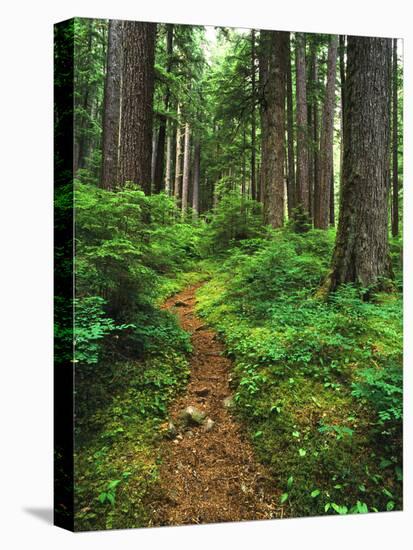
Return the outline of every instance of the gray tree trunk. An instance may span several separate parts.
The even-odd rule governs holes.
[[[182,198],[181,207],[183,215],[186,212],[188,204],[189,177],[190,171],[190,126],[188,122],[186,122],[185,127],[184,150],[183,170],[182,185]]]
[[[306,89],[306,72],[305,49],[305,36],[301,33],[296,33],[296,101],[297,105],[296,110],[297,134],[297,171],[296,175],[297,195],[297,203],[302,206],[305,213],[310,214],[309,209],[310,202],[309,191],[309,169],[308,146],[307,94]]]

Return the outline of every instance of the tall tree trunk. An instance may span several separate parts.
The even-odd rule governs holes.
[[[116,20],[109,20],[107,62],[105,85],[103,123],[102,173],[101,182],[102,187],[108,189],[112,189],[117,183],[119,136],[120,110],[120,95],[121,61],[122,21]]]
[[[178,204],[181,196],[182,168],[182,139],[181,116],[181,109],[178,103],[177,114],[176,142],[176,149],[175,170],[174,193],[175,198]]]
[[[122,106],[119,173],[120,182],[132,181],[141,185],[146,194],[151,194],[151,160],[153,109],[154,75],[154,65],[156,24],[130,21],[124,21],[123,33],[122,92],[121,102]]]
[[[335,199],[334,178],[334,165],[332,165],[332,171],[330,181],[330,201],[329,216],[329,220],[330,226],[334,226],[335,224]]]
[[[160,117],[160,121],[156,154],[156,160],[154,176],[154,192],[158,193],[162,190],[164,171],[164,161],[167,121],[167,115],[163,113]],[[166,70],[167,75],[171,72],[172,68],[173,40],[173,24],[167,24],[166,45],[166,53],[167,57]],[[166,114],[169,110],[170,98],[171,94],[169,84],[167,84],[164,99],[164,108]]]
[[[157,145],[157,134],[158,134],[156,126],[154,125],[152,132],[152,143],[151,164],[151,189],[154,189],[155,169],[156,167]]]
[[[80,116],[76,117],[75,126],[77,128],[79,137],[78,142],[76,145],[76,153],[74,161],[74,172],[76,173],[79,168],[84,168],[85,164],[87,143],[86,130],[87,122],[85,113],[87,113],[89,108],[89,103],[90,87],[87,82],[82,88],[82,92],[81,107],[82,111]],[[91,63],[91,58],[93,38],[93,21],[91,18],[88,22],[88,33],[87,50],[88,54],[87,57]]]
[[[172,188],[172,158],[173,140],[171,119],[170,121],[169,119],[167,131],[166,146],[166,159],[165,182],[165,190],[166,194],[170,195]]]
[[[398,166],[398,86],[397,63],[397,39],[393,39],[393,52],[392,75],[392,98],[393,108],[392,116],[393,120],[392,129],[392,206],[392,233],[393,237],[398,236],[399,230],[399,217]]]
[[[308,125],[309,151],[309,212],[312,221],[314,218],[314,214],[317,191],[316,171],[315,168],[318,163],[319,148],[318,135],[318,97],[316,91],[317,90],[318,66],[317,56],[318,50],[316,40],[313,39],[310,44],[310,53],[308,77],[307,91],[309,95],[307,114]]]
[[[381,277],[389,277],[391,273],[388,244],[388,218],[390,117],[388,95],[390,80],[389,62],[391,46],[391,39],[359,37],[349,36],[347,50],[347,71],[345,97],[343,182],[341,194],[339,223],[335,248],[332,261],[332,270],[326,284],[328,290],[333,290],[342,283],[354,282],[366,286],[378,283]]]
[[[275,31],[261,31],[268,33],[267,37],[269,48],[269,57],[268,80],[264,95],[264,116],[266,123],[266,132],[265,136],[266,142],[263,148],[263,157],[264,217],[265,221],[273,227],[282,227],[284,220],[284,169],[285,147],[285,109],[288,42],[288,33]]]
[[[241,186],[241,192],[242,198],[245,198],[246,192],[246,132],[245,127],[244,125],[243,132],[243,137],[242,158],[242,165]]]
[[[251,127],[251,189],[252,197],[256,198],[257,193],[256,192],[256,69],[255,65],[256,61],[255,42],[255,31],[254,28],[251,32],[251,68],[252,98]]]
[[[287,141],[288,145],[287,149],[288,159],[287,193],[288,209],[288,216],[291,217],[292,210],[295,208],[296,202],[295,190],[296,192],[295,175],[294,142],[293,117],[293,105],[292,82],[291,53],[290,38],[290,34],[288,37],[287,74],[286,82],[287,104]]]
[[[259,56],[259,88],[260,108],[261,130],[261,165],[259,183],[258,189],[251,188],[252,198],[264,202],[263,183],[265,178],[264,174],[266,170],[266,163],[268,156],[265,150],[268,142],[267,133],[266,99],[266,94],[268,75],[269,53],[269,43],[270,31],[261,30],[260,33]]]
[[[331,188],[333,168],[333,142],[335,99],[336,66],[338,39],[337,35],[331,35],[328,49],[327,72],[327,78],[322,120],[320,143],[320,170],[318,190],[319,194],[314,216],[314,227],[321,229],[328,229],[330,220],[330,206]]]
[[[296,176],[297,194],[297,202],[302,208],[305,213],[309,215],[309,175],[308,142],[307,113],[306,73],[305,48],[305,36],[301,33],[296,33],[296,99],[297,105],[296,109],[297,131],[297,172]]]
[[[199,198],[200,176],[200,155],[201,151],[199,138],[195,141],[194,150],[194,157],[193,180],[192,207],[195,217],[199,212]]]
[[[182,199],[181,206],[183,215],[186,212],[188,204],[189,177],[190,173],[190,126],[188,122],[186,122],[185,127],[184,150],[183,170],[182,187]]]
[[[341,102],[340,123],[341,127],[340,150],[340,186],[342,181],[343,175],[343,163],[344,141],[344,114],[345,96],[344,98],[345,90],[345,64],[344,57],[346,45],[346,40],[344,35],[339,35],[339,63],[340,73],[341,95]]]

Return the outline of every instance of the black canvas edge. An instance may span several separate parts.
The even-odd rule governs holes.
[[[54,352],[54,525],[74,532],[74,402],[73,315],[74,273],[73,247],[74,243],[73,174],[73,133],[74,125],[73,98],[74,76],[74,18],[54,24],[54,319],[55,329]]]

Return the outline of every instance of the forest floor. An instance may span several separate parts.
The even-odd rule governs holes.
[[[225,356],[224,346],[218,339],[217,334],[195,315],[196,292],[202,283],[187,288],[167,300],[163,307],[177,314],[181,327],[191,335],[193,349],[190,361],[190,380],[185,393],[179,396],[172,404],[169,411],[171,420],[177,431],[163,443],[159,490],[151,504],[153,512],[153,525],[171,525],[264,519],[282,517],[283,509],[279,504],[281,491],[271,484],[271,477],[263,465],[259,464],[242,426],[231,414],[231,360]],[[202,424],[182,424],[182,413],[190,405],[206,415]]]

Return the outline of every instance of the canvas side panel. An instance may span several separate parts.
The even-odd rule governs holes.
[[[55,332],[54,358],[54,525],[73,531],[74,527],[74,440],[73,436],[74,422],[73,304],[73,229],[74,225],[73,196],[73,96],[74,74],[74,19],[55,24],[54,33],[54,192],[54,290],[55,295],[54,308]]]

